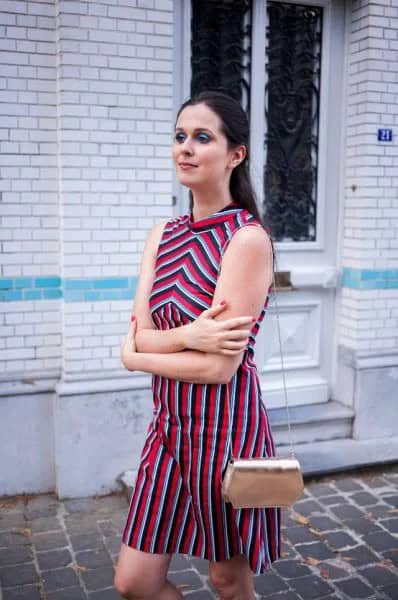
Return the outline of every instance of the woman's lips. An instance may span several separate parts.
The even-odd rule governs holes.
[[[183,170],[187,170],[191,169],[196,168],[196,165],[191,164],[187,163],[179,163],[179,167]]]

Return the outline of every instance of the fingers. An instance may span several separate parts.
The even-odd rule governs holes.
[[[223,338],[227,341],[232,341],[247,340],[250,334],[250,330],[231,330],[229,331],[228,331],[223,334]]]
[[[254,320],[252,316],[243,316],[241,317],[236,317],[228,319],[222,322],[223,327],[226,329],[234,329],[242,326],[246,326],[250,324],[250,326],[252,326],[254,322]]]
[[[205,311],[208,315],[209,317],[213,317],[218,315],[219,314],[225,309],[227,305],[226,301],[223,301],[218,304],[214,306],[211,307]]]

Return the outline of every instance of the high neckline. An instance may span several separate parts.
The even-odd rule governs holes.
[[[211,214],[196,221],[193,221],[193,211],[194,210],[190,209],[188,217],[188,224],[191,229],[196,230],[209,227],[210,226],[220,222],[228,217],[228,211],[234,209],[239,208],[239,204],[233,201],[228,204],[216,212]]]

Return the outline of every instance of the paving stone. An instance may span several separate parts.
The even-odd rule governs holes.
[[[199,590],[201,591],[196,591],[186,596],[189,600],[214,600],[214,595],[210,594],[210,592],[205,590]]]
[[[19,530],[0,533],[0,547],[5,548],[3,547],[8,547],[20,545],[31,545],[31,535],[26,535],[27,531],[26,533],[23,528]]]
[[[122,543],[122,537],[118,535],[119,536],[107,537],[104,540],[104,542],[105,546],[111,554],[115,554],[120,552],[120,550]]]
[[[370,584],[374,587],[385,585],[398,585],[398,576],[392,572],[389,568],[377,564],[377,565],[366,567],[360,570],[360,574],[369,581]]]
[[[350,496],[351,501],[353,501],[357,504],[361,506],[367,506],[374,505],[378,498],[368,492],[364,491],[362,492],[355,493]]]
[[[339,566],[335,563],[337,562],[334,558],[329,561],[320,562],[317,566],[322,577],[329,580],[340,579],[346,577],[350,574],[352,567],[347,563],[344,564],[344,561],[339,561]]]
[[[363,479],[364,484],[372,488],[382,488],[389,484],[383,476],[375,475],[370,475],[368,476],[364,476]]]
[[[279,592],[288,590],[288,585],[279,574],[268,568],[268,571],[260,576],[254,578],[254,583],[255,589],[257,593],[266,595],[275,594],[279,594]]]
[[[331,511],[338,516],[340,520],[344,521],[348,519],[360,518],[364,518],[364,513],[356,507],[347,503],[345,504],[337,505],[330,508]]]
[[[340,505],[346,501],[344,497],[340,495],[335,494],[330,496],[323,497],[319,500],[321,500],[323,505],[328,506]]]
[[[184,571],[177,571],[169,574],[170,581],[177,585],[183,585],[184,593],[192,589],[203,588],[203,584],[198,574],[192,569]]]
[[[110,520],[98,521],[97,522],[98,528],[100,532],[103,536],[110,537],[115,535],[119,535],[123,532],[121,532],[121,528],[117,527],[113,521],[109,519]]]
[[[41,551],[54,549],[61,548],[68,546],[68,542],[64,532],[60,531],[61,532],[53,532],[41,533],[33,534],[32,538],[32,542],[37,550],[37,551]]]
[[[69,588],[51,593],[47,593],[47,600],[86,600],[87,597],[81,587],[69,587]]]
[[[366,517],[361,518],[349,519],[345,520],[344,523],[345,527],[352,530],[357,533],[361,535],[361,536],[371,532],[381,532],[384,530],[376,523],[370,519]]]
[[[272,594],[267,594],[263,593],[257,597],[261,600],[294,600],[302,600],[296,593],[290,590],[289,590],[278,593],[276,597]]]
[[[0,580],[4,588],[5,587],[12,587],[12,586],[36,583],[39,581],[39,578],[33,563],[23,563],[25,564],[0,567]]]
[[[93,513],[95,509],[95,499],[91,497],[85,497],[81,498],[77,498],[68,500],[64,500],[63,504],[65,509],[69,514],[74,513]]]
[[[209,561],[205,559],[198,557],[191,556],[190,560],[195,570],[196,570],[202,575],[208,576],[209,572]]]
[[[68,587],[77,586],[79,583],[79,581],[75,571],[70,567],[66,567],[68,568],[63,568],[52,570],[42,572],[42,577],[44,589],[47,592],[53,591]]]
[[[105,548],[101,548],[99,549],[82,551],[75,553],[77,565],[92,569],[94,569],[103,566],[111,566],[111,560],[109,555]]]
[[[394,548],[396,549],[389,550],[382,553],[383,557],[387,560],[390,560],[393,565],[397,567],[398,567],[398,548]]]
[[[69,549],[65,548],[65,549],[40,552],[37,553],[37,558],[40,570],[43,571],[64,567],[72,563],[73,560]]]
[[[44,495],[35,496],[30,499],[25,506],[23,512],[27,520],[29,520],[41,517],[48,517],[56,515],[58,510],[59,503],[54,495]]]
[[[390,512],[393,510],[389,505],[387,505],[380,503],[379,504],[366,507],[366,515],[373,519],[379,519],[390,518],[394,516],[394,513]]]
[[[86,534],[75,535],[71,535],[70,538],[72,544],[73,550],[77,551],[89,549],[93,549],[103,547],[103,541],[102,536],[98,533],[84,533]]]
[[[357,578],[351,578],[346,580],[336,581],[335,584],[347,597],[351,599],[358,598],[367,598],[372,597],[374,593],[372,589],[367,585]]]
[[[316,536],[310,532],[308,528],[304,526],[297,526],[295,527],[291,527],[286,530],[285,534],[288,538],[292,544],[307,542],[312,542],[317,540]]]
[[[390,519],[386,519],[379,522],[385,528],[391,533],[398,533],[398,518],[394,518]]]
[[[15,546],[5,549],[0,549],[0,566],[11,565],[23,563],[32,561],[33,555],[32,550],[30,546]]]
[[[342,524],[332,519],[328,516],[311,515],[310,520],[310,524],[317,529],[324,531],[336,529],[340,529]]]
[[[61,521],[55,516],[50,517],[42,517],[31,520],[26,522],[26,527],[30,528],[33,533],[54,531],[58,531],[62,529]]]
[[[336,479],[334,483],[335,487],[344,492],[361,491],[363,491],[363,486],[352,478],[348,477],[346,478]]]
[[[339,549],[348,546],[354,546],[359,543],[351,536],[347,533],[343,531],[335,531],[337,532],[332,532],[325,534],[324,539],[328,544],[334,548]]]
[[[102,567],[81,572],[81,576],[88,591],[94,591],[101,590],[113,586],[115,571],[113,567],[103,567]]]
[[[287,540],[285,537],[282,537],[282,544],[281,557],[284,558],[291,558],[293,559],[297,557],[297,552]]]
[[[174,554],[170,562],[169,571],[176,571],[190,568],[190,564],[189,560],[187,556],[183,554]]]
[[[358,546],[347,550],[343,550],[339,551],[339,555],[344,558],[349,558],[350,562],[353,566],[357,566],[366,565],[378,562],[379,559],[376,554],[364,545],[360,545]]]
[[[307,491],[310,491],[313,496],[319,497],[330,496],[336,494],[336,488],[332,484],[328,483],[316,482],[317,483],[310,482],[312,483],[306,484]]]
[[[120,600],[120,596],[118,594],[113,588],[109,589],[108,589],[91,593],[88,596],[90,600]]]
[[[383,501],[389,504],[394,508],[398,508],[398,495],[390,495],[388,496],[383,496]]]
[[[12,588],[5,589],[3,592],[3,600],[40,600],[41,597],[39,587],[35,586],[27,585],[29,586],[20,586]],[[0,595],[1,598],[1,592]]]
[[[315,542],[313,543],[296,545],[296,549],[304,558],[310,557],[321,560],[334,557],[335,555],[324,543],[320,542]]]
[[[120,493],[121,494],[115,493],[106,496],[102,496],[95,499],[96,506],[95,507],[95,511],[98,513],[108,513],[118,511],[126,511],[128,504],[124,492]]]
[[[380,590],[382,593],[386,594],[386,596],[392,600],[397,600],[398,596],[398,586],[396,583],[395,585],[382,587]]]
[[[0,532],[10,531],[15,528],[22,528],[26,527],[26,519],[22,513],[10,513],[12,514],[8,514],[0,515]]]
[[[310,576],[301,577],[290,581],[290,584],[299,595],[306,600],[310,600],[322,597],[333,592],[333,588],[325,581],[319,577],[315,575],[308,575]]]
[[[381,532],[372,532],[367,535],[363,535],[364,542],[372,548],[377,551],[382,551],[397,548],[397,540],[387,532],[383,531]]]
[[[294,506],[294,510],[298,513],[302,515],[307,516],[314,512],[321,512],[321,514],[325,510],[319,502],[312,500],[307,500],[296,503]]]
[[[66,516],[64,519],[66,529],[70,535],[74,535],[81,534],[98,533],[98,528],[96,519],[94,515],[80,514],[74,514],[76,515]]]
[[[310,568],[306,565],[296,560],[287,559],[274,562],[273,568],[281,577],[289,579],[291,578],[304,576],[305,575],[309,575],[311,572]]]

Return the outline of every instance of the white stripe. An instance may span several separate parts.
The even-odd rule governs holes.
[[[170,474],[173,462],[170,456],[169,459],[165,480],[161,482],[163,488],[161,498],[158,509],[158,513],[156,521],[152,535],[151,545],[150,547],[152,552],[154,552],[155,544],[157,540],[158,530],[160,521],[163,516],[163,508],[166,495],[167,491],[169,487]]]

